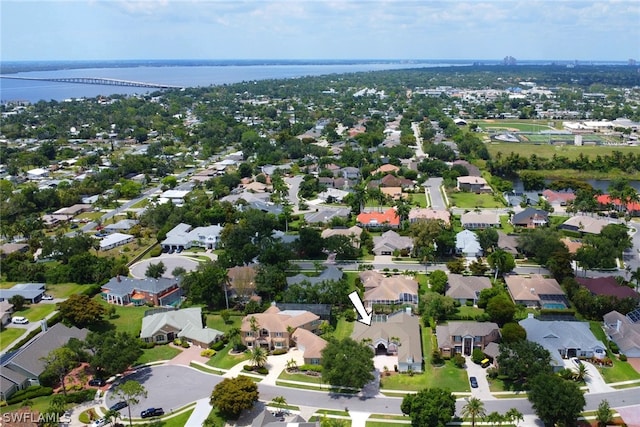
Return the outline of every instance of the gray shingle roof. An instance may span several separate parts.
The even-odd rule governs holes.
[[[156,279],[146,278],[142,279],[123,277],[119,276],[109,280],[102,288],[110,291],[112,294],[121,296],[130,295],[136,290],[147,292],[154,294],[159,294],[176,284],[176,279],[168,278],[162,278]]]
[[[308,276],[303,274],[299,274],[291,277],[287,277],[286,280],[288,285],[297,284],[305,281],[313,285],[325,281],[337,281],[343,278],[343,271],[334,266],[329,266],[318,276]]]

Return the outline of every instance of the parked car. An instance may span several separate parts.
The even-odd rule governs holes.
[[[578,367],[580,367],[582,365],[582,361],[576,357],[575,357],[570,360]]]
[[[477,378],[473,376],[469,378],[471,387],[474,388],[478,388],[478,385]]]
[[[97,387],[101,387],[105,385],[106,383],[104,379],[98,378],[94,378],[90,380],[89,379],[88,385]]]
[[[142,411],[141,414],[141,418],[146,418],[165,415],[164,414],[164,410],[161,408],[149,408],[147,409]]]
[[[114,411],[118,411],[128,406],[127,402],[123,401],[119,401],[111,406],[109,409]]]
[[[26,318],[21,316],[16,316],[12,318],[12,323],[17,324],[28,324],[29,322],[30,321]]]
[[[91,427],[102,427],[107,425],[108,420],[105,418],[102,418],[95,420],[91,423]]]
[[[54,299],[53,296],[46,294],[45,293],[42,297],[42,300],[49,300],[49,301]]]

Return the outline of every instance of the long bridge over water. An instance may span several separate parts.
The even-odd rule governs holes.
[[[183,89],[179,86],[165,84],[144,82],[133,81],[109,78],[83,77],[59,78],[41,78],[16,76],[0,75],[0,78],[7,79],[21,80],[40,81],[81,84],[118,86],[135,87],[145,88],[168,89]]]

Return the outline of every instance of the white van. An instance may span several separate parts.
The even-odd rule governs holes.
[[[29,320],[26,318],[21,316],[17,316],[12,318],[12,323],[17,324],[25,324],[29,323]]]

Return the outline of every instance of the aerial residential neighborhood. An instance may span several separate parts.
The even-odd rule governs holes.
[[[492,68],[480,65],[453,70],[396,70],[341,77],[323,76],[175,90],[170,88],[147,95],[71,99],[58,103],[3,103],[0,128],[1,186],[0,395],[3,414],[29,410],[60,415],[62,425],[101,425],[152,418],[163,425],[265,425],[347,423],[423,424],[419,415],[433,398],[452,403],[450,422],[475,423],[469,404],[481,404],[488,423],[519,425],[590,422],[600,417],[633,426],[640,411],[640,311],[639,156],[638,141],[640,87],[636,66],[570,68],[583,79],[576,83],[563,66],[522,66],[527,80],[503,63]],[[539,391],[555,390],[576,405],[567,405]],[[227,386],[244,390],[230,401]],[[600,84],[601,72],[611,79]]]

